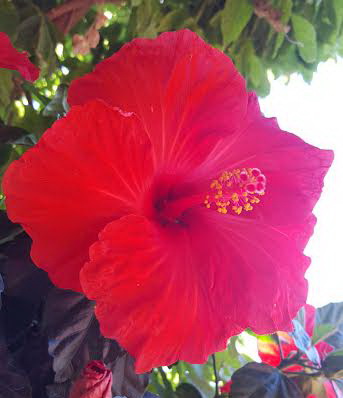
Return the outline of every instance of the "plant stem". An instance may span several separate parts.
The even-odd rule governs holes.
[[[218,378],[216,362],[215,354],[212,354],[213,368],[215,379],[215,397],[218,397],[219,395],[218,382],[219,382]]]

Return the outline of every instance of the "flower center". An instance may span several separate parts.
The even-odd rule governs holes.
[[[243,168],[241,169],[235,169],[232,171],[224,171],[219,178],[212,181],[210,186],[211,192],[205,196],[204,204],[207,208],[215,209],[220,213],[226,214],[231,211],[239,215],[244,211],[249,211],[253,210],[255,204],[260,202],[259,196],[263,196],[265,194],[266,182],[266,177],[258,168]]]

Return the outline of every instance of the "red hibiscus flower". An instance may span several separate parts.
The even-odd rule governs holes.
[[[225,383],[221,388],[220,386],[220,392],[223,396],[223,394],[228,394],[231,390],[232,382],[230,379],[229,381]]]
[[[110,370],[106,367],[102,361],[95,361],[95,360],[88,363],[88,364],[84,369],[83,373],[79,379],[74,383],[69,395],[69,398],[112,398],[111,388],[112,386],[112,374]]]
[[[310,261],[302,252],[316,222],[311,210],[320,196],[324,176],[333,160],[332,152],[317,149],[279,128],[276,121],[262,116],[255,96],[246,91],[244,81],[227,56],[211,47],[190,30],[161,34],[156,40],[137,39],[126,45],[116,54],[98,65],[93,73],[73,82],[69,95],[72,110],[44,134],[39,143],[11,165],[4,178],[8,212],[13,221],[21,223],[33,239],[32,258],[38,266],[46,270],[57,286],[84,292],[91,299],[96,300],[96,312],[103,335],[115,339],[136,358],[136,371],[141,372],[182,359],[192,363],[203,363],[212,352],[223,350],[229,337],[249,327],[259,334],[292,328],[291,320],[306,300],[307,284],[304,275]]]
[[[8,36],[4,33],[0,31],[0,68],[2,68],[19,71],[24,78],[29,81],[33,82],[38,78],[39,74],[39,69],[34,66],[29,60],[26,53],[21,53],[16,50],[13,46]]]
[[[262,362],[276,367],[280,365],[282,359],[280,351],[281,346],[283,358],[292,358],[297,354],[299,350],[291,336],[283,332],[278,332],[278,335],[280,343],[280,348],[277,343],[272,343],[261,341],[258,342],[259,354]],[[304,306],[305,328],[308,336],[312,337],[314,333],[315,321],[315,315],[316,309],[312,306],[307,304]],[[323,360],[334,349],[331,345],[324,341],[319,341],[314,346],[318,353],[321,360]],[[302,371],[303,367],[299,365],[293,365],[287,368],[288,371],[297,372]]]

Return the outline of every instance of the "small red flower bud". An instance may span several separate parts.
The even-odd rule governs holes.
[[[88,363],[79,379],[76,380],[73,386],[69,395],[69,398],[112,398],[111,390],[112,384],[112,374],[110,370],[106,367],[102,361],[95,361],[95,360]]]

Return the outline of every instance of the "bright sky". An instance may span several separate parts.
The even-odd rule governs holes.
[[[261,106],[266,116],[276,116],[282,129],[289,131],[298,135],[307,142],[320,148],[331,149],[335,150],[335,159],[332,167],[326,177],[324,190],[320,200],[315,209],[315,213],[318,219],[314,234],[304,252],[312,258],[312,263],[306,275],[309,281],[309,293],[308,302],[316,306],[321,306],[331,302],[343,301],[343,59],[338,62],[329,61],[319,66],[311,85],[306,84],[300,76],[293,75],[288,85],[284,85],[284,80],[278,79],[272,83],[271,95],[261,101]]]

